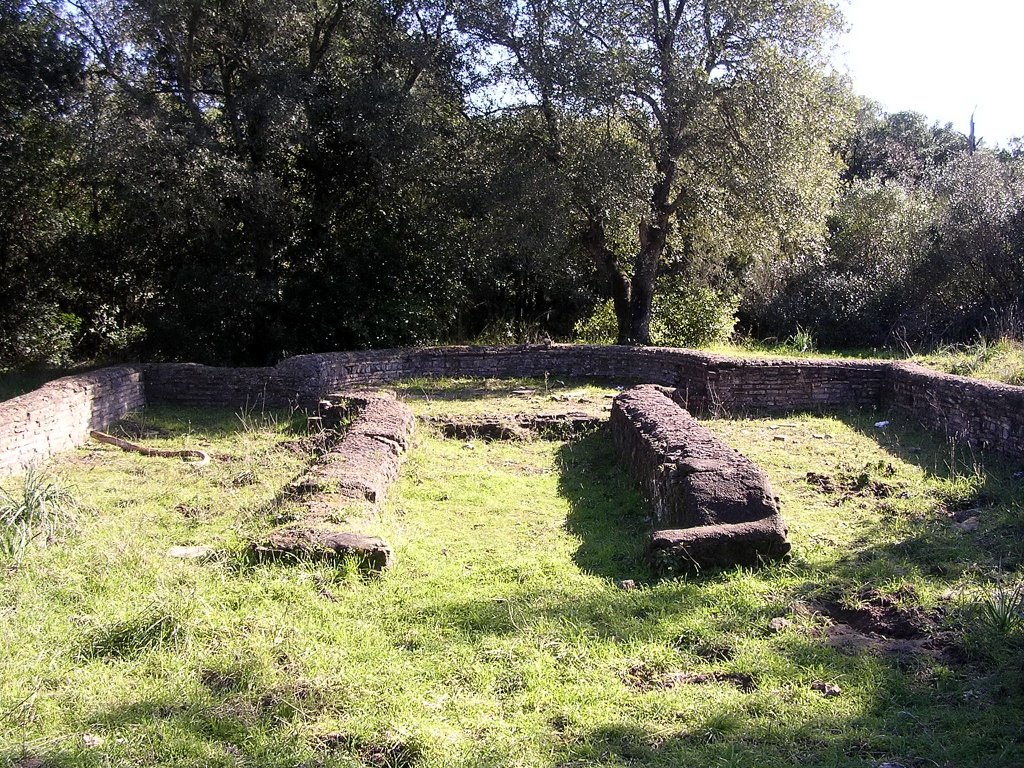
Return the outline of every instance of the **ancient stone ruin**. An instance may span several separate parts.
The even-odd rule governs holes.
[[[647,543],[647,555],[656,572],[663,574],[735,565],[753,566],[787,557],[791,548],[775,495],[766,475],[750,460],[721,441],[705,428],[677,401],[679,391],[648,384],[631,389],[614,398],[610,422],[613,438],[625,465],[639,481],[651,506],[655,529]]]
[[[233,407],[315,407],[326,393],[355,386],[376,385],[405,378],[442,376],[504,378],[556,376],[613,378],[618,381],[659,384],[676,388],[686,407],[696,412],[769,412],[867,407],[911,419],[976,448],[991,450],[1016,459],[1024,459],[1024,388],[934,372],[913,364],[887,361],[748,359],[678,349],[554,344],[510,347],[431,347],[302,355],[287,359],[273,367],[225,368],[183,363],[162,363],[113,367],[59,379],[22,396],[0,403],[0,476],[17,473],[55,453],[87,442],[91,430],[102,430],[129,413],[154,404]]]
[[[114,367],[52,381],[35,391],[0,403],[0,476],[17,473],[57,452],[85,442],[91,434],[148,405],[317,408],[327,392],[414,377],[468,376],[494,378],[561,376],[610,378],[646,384],[621,395],[612,407],[611,430],[626,463],[640,481],[652,505],[655,528],[647,546],[652,562],[661,573],[741,563],[751,565],[785,557],[790,549],[776,499],[763,472],[699,425],[686,409],[720,413],[869,408],[911,419],[963,443],[1016,459],[1024,459],[1024,388],[936,373],[912,364],[880,361],[738,359],[686,350],[635,347],[551,345],[512,347],[442,347],[301,355],[267,368],[222,368],[175,363]],[[253,545],[252,553],[262,559],[298,557],[356,557],[366,567],[379,570],[389,564],[393,554],[385,541],[346,529],[340,522],[348,505],[378,503],[396,476],[413,427],[413,414],[393,397],[380,393],[342,396],[344,412],[355,416],[341,440],[286,491],[301,510],[292,522]],[[450,421],[438,427],[452,435],[502,439],[590,429],[592,422],[583,416],[547,424],[542,416],[471,422]]]
[[[427,422],[438,429],[445,437],[460,439],[506,440],[528,440],[534,437],[564,439],[595,429],[603,424],[603,420],[585,413],[568,412],[557,414],[519,414],[512,416],[442,417],[429,417]]]
[[[251,556],[257,561],[280,560],[331,560],[354,558],[362,570],[381,571],[392,564],[393,550],[384,539],[344,530],[337,523],[346,508],[355,505],[380,503],[391,485],[397,479],[402,458],[408,448],[415,422],[412,412],[392,394],[383,392],[333,394],[322,406],[333,426],[343,427],[342,421],[351,418],[342,438],[306,472],[289,485],[286,495],[298,501],[300,511],[295,521],[272,532],[264,541],[256,542],[250,548]]]

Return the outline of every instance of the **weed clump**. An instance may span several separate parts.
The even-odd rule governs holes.
[[[75,502],[71,494],[56,477],[36,467],[30,467],[23,476],[20,487],[14,491],[9,492],[0,488],[0,561],[6,561],[16,564],[20,563],[28,549],[34,544],[47,545],[53,543],[70,525]]]
[[[87,635],[81,649],[80,654],[82,658],[98,658],[125,659],[134,657],[146,651],[175,643],[179,639],[182,632],[181,620],[171,611],[156,605],[151,605],[140,613],[98,627]]]
[[[1016,630],[1024,627],[1024,583],[1014,585],[1002,585],[997,587],[989,593],[983,595],[979,602],[979,617],[983,625],[999,636],[1007,636]]]

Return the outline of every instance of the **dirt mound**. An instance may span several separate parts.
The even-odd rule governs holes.
[[[893,597],[875,592],[869,592],[860,596],[855,606],[844,605],[836,601],[824,601],[817,606],[818,611],[826,615],[838,624],[843,624],[859,632],[890,639],[908,639],[921,637],[934,629],[935,623],[920,607],[901,607]]]
[[[824,629],[823,634],[827,645],[848,652],[869,652],[892,656],[907,656],[924,655],[940,658],[951,663],[960,663],[962,656],[953,633],[939,631],[936,619],[919,606],[900,605],[895,597],[867,590],[859,596],[855,605],[843,604],[833,600],[822,601],[811,606],[816,613],[828,617],[833,623]]]

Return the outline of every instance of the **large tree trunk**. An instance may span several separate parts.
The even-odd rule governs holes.
[[[629,314],[625,329],[620,319],[619,338],[619,344],[651,345],[650,328],[652,317],[653,285],[645,286],[635,286],[629,308]]]
[[[669,219],[666,215],[658,217],[659,224],[642,224],[640,228],[640,250],[632,276],[628,277],[622,270],[614,253],[607,245],[603,223],[597,218],[591,218],[588,228],[582,238],[584,244],[593,257],[600,273],[609,281],[618,328],[617,344],[649,345],[651,341],[650,331],[653,300],[659,264],[665,248]]]
[[[657,217],[657,224],[642,223],[639,229],[640,250],[630,283],[632,291],[630,296],[628,326],[624,328],[620,320],[620,343],[647,345],[651,344],[650,328],[652,317],[653,300],[659,266],[666,244],[669,221],[668,214]]]
[[[593,214],[589,216],[588,225],[581,237],[582,243],[591,255],[600,274],[609,282],[618,329],[618,344],[630,343],[628,330],[631,326],[632,288],[631,281],[619,267],[617,257],[608,246],[603,221],[599,215]]]

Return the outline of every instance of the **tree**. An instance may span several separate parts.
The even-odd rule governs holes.
[[[0,0],[0,307],[0,365],[15,362],[62,362],[73,344],[80,322],[61,302],[69,286],[51,266],[52,248],[65,236],[70,185],[64,180],[72,139],[63,120],[80,87],[82,75],[81,53],[61,36],[56,14],[59,3]]]
[[[839,20],[834,8],[823,0],[628,0],[532,0],[522,3],[478,0],[462,15],[463,28],[481,43],[497,79],[489,86],[504,109],[533,109],[543,118],[545,156],[566,175],[578,174],[569,184],[574,194],[568,204],[576,236],[610,286],[622,343],[650,343],[651,304],[662,263],[675,255],[678,223],[692,224],[708,194],[778,202],[777,211],[794,192],[780,169],[799,162],[807,141],[832,140],[842,119],[834,85],[821,76],[820,45]],[[591,126],[590,136],[607,130],[589,150],[574,146],[580,124]],[[598,163],[609,158],[617,173],[606,174]],[[634,187],[639,180],[646,189],[639,196]],[[622,169],[623,158],[632,161],[632,168]],[[773,205],[762,206],[770,220]],[[589,153],[592,162],[578,162]],[[820,151],[809,153],[818,162]]]
[[[91,244],[95,292],[119,283],[128,290],[106,302],[131,313],[149,330],[148,352],[218,361],[270,362],[287,353],[315,349],[408,343],[439,335],[458,297],[458,207],[448,194],[463,178],[458,157],[461,122],[460,61],[450,43],[445,10],[426,1],[396,3],[361,0],[202,2],[198,0],[70,0],[72,29],[88,53],[96,108],[90,119],[86,186],[95,199],[96,222],[83,239]]]
[[[844,160],[847,167],[844,176],[849,180],[872,178],[912,186],[924,183],[934,171],[969,151],[969,138],[953,129],[952,124],[929,124],[925,116],[917,112],[903,111],[889,114],[884,112],[879,104],[863,99],[857,113],[856,126],[843,150]]]

